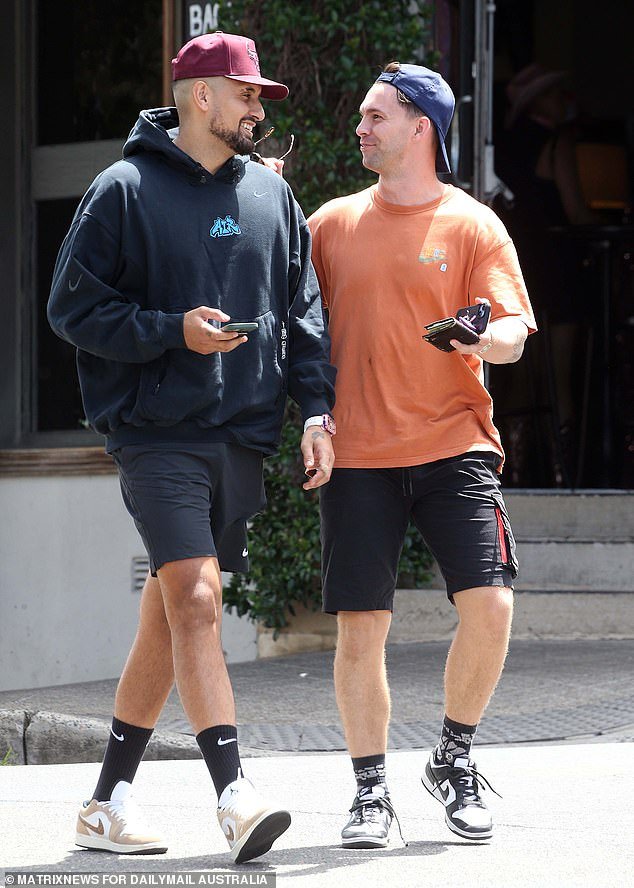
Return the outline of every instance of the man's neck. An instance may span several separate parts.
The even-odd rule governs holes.
[[[431,203],[442,197],[446,189],[446,185],[441,182],[434,173],[412,176],[411,171],[401,174],[379,174],[378,189],[379,196],[388,203],[406,206],[416,206]]]
[[[181,131],[174,141],[175,145],[194,160],[201,164],[209,173],[214,174],[233,156],[233,152],[225,144],[208,135],[206,144],[201,144],[201,139],[192,134]]]

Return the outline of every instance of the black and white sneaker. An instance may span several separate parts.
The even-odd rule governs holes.
[[[450,830],[461,837],[473,840],[482,840],[491,838],[493,830],[491,814],[480,797],[480,786],[486,786],[499,795],[482,775],[476,769],[475,763],[468,757],[456,758],[452,765],[437,763],[433,750],[421,780],[428,792],[445,806],[445,820]]]
[[[351,817],[341,833],[343,848],[382,848],[388,845],[388,833],[395,813],[390,800],[389,794],[383,785],[378,784],[373,786],[360,789],[356,796],[350,809]]]

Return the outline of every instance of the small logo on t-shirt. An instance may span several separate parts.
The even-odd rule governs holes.
[[[427,248],[423,247],[418,258],[420,263],[427,264],[440,262],[445,259],[447,255],[446,250],[439,248]],[[445,268],[441,268],[442,271],[446,270],[446,263]]]
[[[242,234],[241,229],[231,215],[227,215],[224,219],[220,217],[216,218],[210,230],[210,237],[223,237]]]

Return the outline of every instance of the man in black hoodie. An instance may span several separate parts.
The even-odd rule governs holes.
[[[329,480],[332,464],[334,380],[318,287],[310,261],[310,234],[289,186],[273,171],[250,161],[254,126],[265,117],[259,98],[284,99],[288,88],[261,77],[254,42],[247,38],[218,32],[189,41],[173,61],[175,107],[143,111],[124,148],[123,159],[99,175],[80,204],[57,260],[48,310],[49,322],[58,335],[75,345],[84,406],[91,425],[102,434],[118,466],[123,497],[147,548],[151,571],[143,590],[138,631],[118,687],[111,732],[97,788],[78,814],[76,841],[82,847],[125,853],[165,852],[165,842],[141,824],[131,798],[131,783],[174,680],[218,794],[218,819],[237,863],[263,855],[290,824],[290,813],[267,804],[241,772],[234,703],[221,645],[221,570],[247,571],[246,521],[264,506],[262,459],[277,448],[287,392],[300,405],[305,423],[300,447],[312,490]],[[229,321],[239,329],[222,331]]]

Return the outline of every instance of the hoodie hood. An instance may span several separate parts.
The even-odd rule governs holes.
[[[193,179],[203,184],[212,178],[217,181],[231,182],[237,184],[244,175],[247,157],[235,156],[229,159],[213,176],[199,163],[176,146],[173,140],[177,137],[179,130],[179,119],[176,107],[165,107],[156,109],[142,110],[136,123],[130,133],[123,149],[123,157],[127,158],[144,153],[152,153],[160,155],[164,161],[183,172]]]

